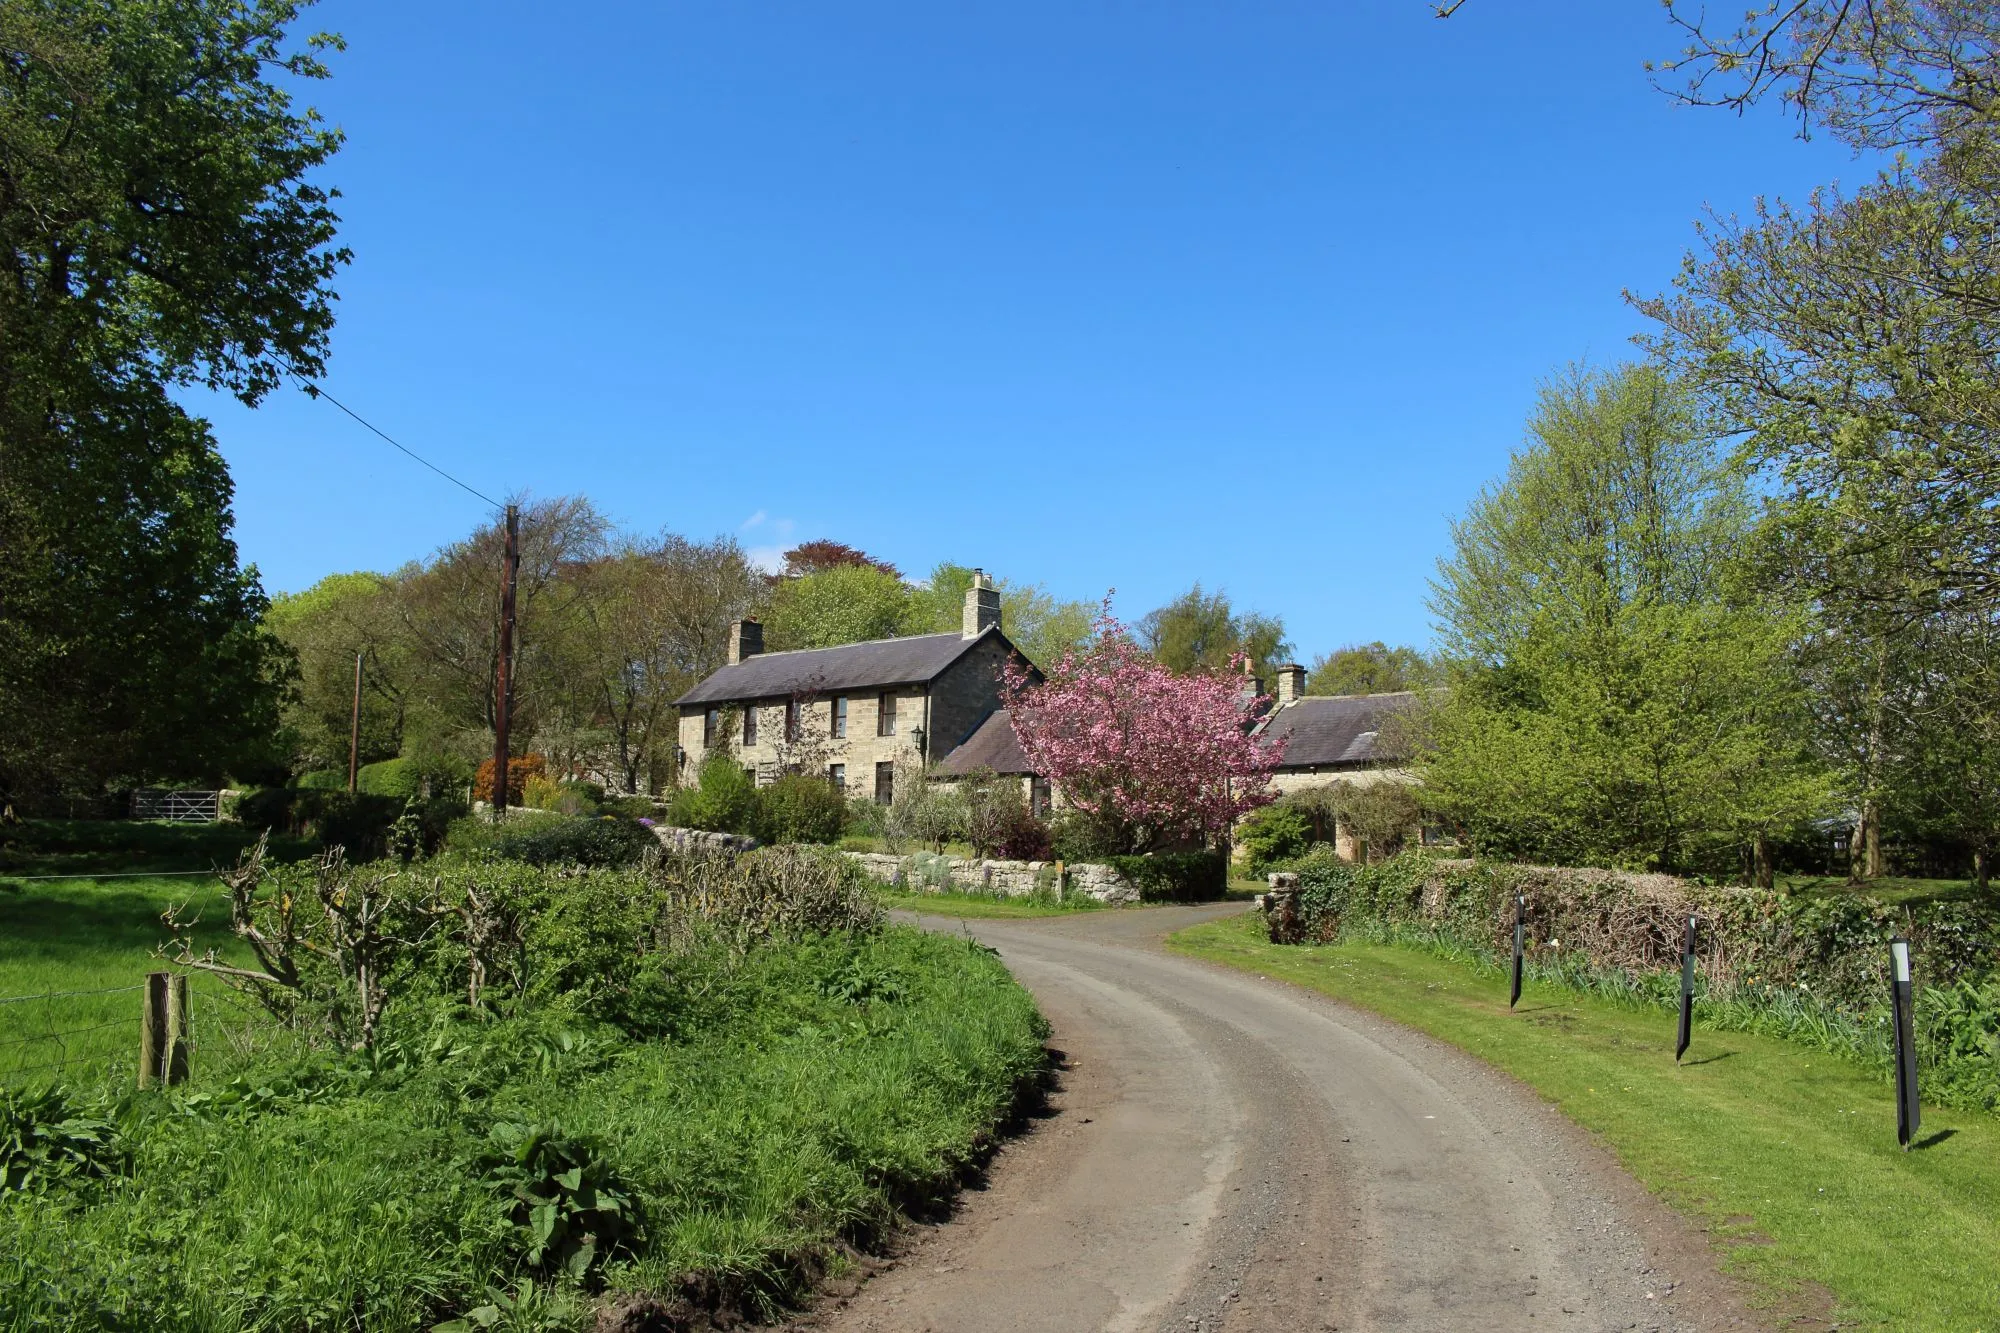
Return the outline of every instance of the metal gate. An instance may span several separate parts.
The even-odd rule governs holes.
[[[210,823],[219,820],[220,791],[203,791],[142,788],[132,791],[130,816],[136,820],[159,820],[178,823]]]

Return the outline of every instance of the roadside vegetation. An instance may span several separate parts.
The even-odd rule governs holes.
[[[1833,1294],[1841,1327],[1923,1328],[1944,1333],[1991,1333],[2000,1310],[2000,1120],[1979,1112],[1926,1108],[1919,1150],[1898,1151],[1892,1093],[1875,1071],[1798,1042],[1753,1032],[1700,1029],[1684,1064],[1673,1063],[1674,1019],[1662,1006],[1584,990],[1532,972],[1518,1012],[1508,1012],[1506,976],[1489,955],[1382,942],[1360,934],[1329,944],[1273,945],[1255,913],[1182,931],[1170,943],[1179,952],[1304,986],[1375,1012],[1466,1049],[1519,1079],[1604,1140],[1636,1178],[1709,1230],[1729,1270],[1750,1280],[1781,1309],[1814,1312],[1814,1286]]]
[[[0,995],[131,985],[165,953],[196,975],[194,1077],[175,1090],[132,1091],[135,994],[71,997],[61,1025],[86,1027],[106,1005],[114,1028],[104,1048],[74,1050],[60,1080],[28,1073],[23,1055],[0,1059],[0,1324],[44,1328],[582,1328],[605,1307],[673,1318],[706,1309],[772,1313],[908,1208],[942,1198],[1041,1070],[1043,1025],[1024,991],[976,944],[885,924],[868,886],[837,856],[777,848],[731,860],[668,856],[640,868],[544,867],[487,855],[348,866],[336,859],[231,868],[222,885],[177,880],[22,882],[0,894]],[[35,1034],[42,1004],[0,1005],[1,1041]]]

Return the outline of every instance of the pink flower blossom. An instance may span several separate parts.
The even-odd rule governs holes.
[[[1245,698],[1241,676],[1175,675],[1144,652],[1112,614],[1107,596],[1088,647],[1065,654],[1038,683],[1024,664],[1010,664],[1004,674],[1004,690],[1017,739],[1035,771],[1049,778],[1070,804],[1138,852],[1183,841],[1210,841],[1222,837],[1241,815],[1272,800],[1270,777],[1282,758],[1283,746],[1261,744],[1250,736],[1251,723],[1269,698]]]

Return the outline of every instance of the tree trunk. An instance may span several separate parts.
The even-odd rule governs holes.
[[[1886,872],[1881,841],[1881,815],[1878,803],[1871,799],[1865,804],[1863,814],[1865,877],[1870,880],[1882,877]]]
[[[1990,870],[1986,847],[1975,847],[1973,854],[1973,881],[1977,890],[1984,892],[1989,889]]]
[[[1753,881],[1756,887],[1770,890],[1774,885],[1774,871],[1773,860],[1768,835],[1760,829],[1754,836],[1752,853],[1753,859]]]

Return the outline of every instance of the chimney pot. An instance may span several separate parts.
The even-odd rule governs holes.
[[[761,624],[755,618],[745,618],[731,622],[727,658],[728,665],[735,665],[763,651],[762,630]]]
[[[1305,695],[1306,671],[1300,664],[1288,663],[1276,667],[1276,704],[1281,707],[1293,702]]]
[[[990,628],[997,628],[1002,624],[1000,596],[992,580],[980,569],[974,569],[972,583],[965,596],[962,627],[963,638],[976,638]]]

